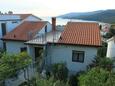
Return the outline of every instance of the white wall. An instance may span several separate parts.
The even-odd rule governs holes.
[[[50,27],[52,27],[50,23],[48,21],[47,23],[39,32],[38,30],[38,34],[35,35],[38,36],[44,34],[45,34],[45,27],[47,24],[47,32],[49,32],[53,29]]]
[[[6,31],[7,33],[14,29],[20,22],[21,21],[17,20],[17,23],[12,23],[12,21],[0,21],[0,38],[2,38],[2,32],[1,23],[6,23]],[[3,48],[2,40],[0,40],[0,48]]]
[[[13,20],[17,19],[15,20],[20,19],[20,16],[18,15],[10,15],[6,14],[8,15],[3,14],[5,15],[0,15],[0,20],[10,20],[15,19]]]
[[[40,21],[42,20],[38,18],[32,15],[23,20],[26,21]]]
[[[16,41],[18,42],[14,41],[7,41],[6,44],[6,48],[8,53],[12,53],[17,54],[15,53],[20,53],[20,48],[22,47],[26,47],[28,46],[24,45],[24,42],[20,42]]]
[[[107,51],[107,55],[105,55],[109,58],[115,58],[115,41],[113,40],[109,41],[108,42]]]
[[[34,48],[28,46],[23,43],[25,42],[8,41],[6,43],[7,51],[9,54],[13,54],[20,53],[20,48],[23,47],[27,47],[27,50],[30,56],[33,57],[34,56]],[[5,80],[5,82],[6,86],[17,86],[25,81],[26,81],[24,77],[24,72],[22,71],[19,75],[18,73],[18,77],[16,79],[14,78],[9,79]],[[36,71],[32,64],[28,67],[28,70],[26,70],[25,75],[26,73],[26,78],[28,78],[28,75],[27,74],[29,74],[29,79],[30,79],[35,76],[35,72],[36,74],[35,70]],[[33,59],[35,58],[31,58]],[[28,73],[26,72],[28,71]]]
[[[34,62],[35,59],[34,56],[35,58],[35,50],[34,46],[30,45],[27,45],[28,50],[28,54],[32,57],[34,58],[32,58]]]
[[[51,59],[51,63],[56,63],[65,62],[66,63],[68,68],[70,72],[70,73],[74,73],[78,72],[82,70],[86,70],[87,65],[88,65],[93,62],[91,61],[94,60],[94,59],[97,54],[97,48],[91,47],[86,47],[72,46],[66,45],[68,46],[61,46],[57,45],[59,46],[51,46],[53,47],[49,46],[48,51],[48,55],[47,60],[49,57],[49,62],[47,63],[50,63],[50,57]],[[83,51],[85,51],[85,54],[84,63],[76,62],[72,62],[72,50]]]
[[[29,69],[24,72],[22,69],[19,73],[18,71],[18,76],[17,77],[13,77],[5,80],[5,86],[18,86],[25,81],[29,80],[27,79],[31,80],[34,76],[35,78],[35,72],[36,74],[34,67],[33,69],[33,65],[31,65],[27,68]],[[24,76],[25,74],[25,78]]]
[[[6,23],[6,31],[9,32],[11,31],[19,25],[25,21],[40,21],[40,19],[34,16],[32,16],[32,15],[21,21],[20,16],[18,15],[0,15],[0,38],[2,38],[2,34],[1,23]],[[0,41],[0,48],[3,48],[3,44],[1,40]],[[13,21],[17,21],[17,23],[12,23]]]

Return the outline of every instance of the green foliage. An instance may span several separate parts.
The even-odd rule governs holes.
[[[29,63],[30,65],[31,61],[31,57],[29,56],[28,55],[26,52],[21,52],[23,53],[8,55],[10,54],[5,53],[3,54],[0,60],[0,81],[3,80],[5,80],[6,79],[14,76],[18,74],[17,73],[19,70],[24,68],[28,66]]]
[[[101,68],[97,67],[98,68],[94,68],[87,72],[87,73],[80,75],[79,80],[79,86],[114,86],[115,84],[115,74]]]
[[[107,48],[107,43],[103,42],[102,45],[102,47],[98,48],[97,55],[97,56],[104,57],[106,56]]]
[[[4,50],[0,48],[0,59],[5,51]]]
[[[78,75],[73,75],[69,77],[69,85],[72,86],[78,86]]]
[[[106,58],[100,58],[97,64],[99,64],[97,65],[103,68],[107,68],[107,67],[112,65],[113,63],[114,62],[110,59],[105,57]]]
[[[64,83],[63,81],[57,80],[56,80],[52,77],[51,77],[48,79],[46,79],[38,77],[38,80],[37,78],[36,83],[37,81],[36,86],[69,86],[68,83]]]
[[[69,86],[68,83],[64,83],[63,81],[57,80],[56,80],[52,77],[51,77],[47,79],[43,78],[39,76],[35,77],[37,78],[34,78],[28,82],[23,83],[19,86]]]
[[[112,70],[112,66],[114,61],[110,59],[111,58],[97,56],[93,62],[93,63],[89,65],[89,67],[90,69],[94,67],[98,67],[103,68],[110,71]]]
[[[68,76],[68,70],[65,64],[63,63],[56,63],[58,64],[53,64],[52,71],[53,74],[55,79],[60,80],[64,80],[65,82]]]

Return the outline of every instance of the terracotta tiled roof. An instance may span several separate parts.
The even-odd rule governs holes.
[[[5,40],[12,40],[25,41],[32,39],[38,31],[42,29],[46,24],[48,22],[42,21],[33,22],[31,21],[26,21],[24,22],[17,27],[12,31],[5,35],[2,39]]]
[[[33,14],[16,14],[19,15],[22,20],[28,17],[29,16]]]
[[[84,22],[68,22],[66,26],[65,27],[64,31],[63,31],[59,40],[58,43],[69,44],[83,45],[90,46],[101,46],[101,38],[100,34],[99,25],[96,23],[92,23],[88,22],[90,23],[86,22],[88,23]]]

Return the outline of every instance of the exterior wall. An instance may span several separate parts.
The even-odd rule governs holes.
[[[15,20],[20,19],[20,16],[18,15],[10,15],[6,14],[8,15],[2,14],[4,15],[0,15],[0,21],[3,20]]]
[[[29,80],[35,76],[35,72],[33,68],[33,65],[30,65],[26,71],[25,69],[25,73],[22,69],[19,73],[18,71],[18,76],[17,77],[13,77],[6,80],[5,81],[5,86],[18,86],[25,81],[27,81],[29,78]],[[24,78],[24,76],[25,76],[25,77]]]
[[[19,86],[19,84],[20,84],[27,80],[28,79],[32,79],[30,78],[34,77],[36,72],[35,73],[35,69],[32,63],[25,72],[22,70],[20,70],[22,71],[17,74],[17,77],[15,77],[5,80],[5,86]],[[26,45],[24,45],[24,42],[19,42],[11,41],[7,41],[6,43],[7,51],[8,53],[13,54],[20,53],[20,48],[23,47],[27,47],[27,51],[32,58],[34,55],[34,48],[30,47]],[[33,57],[32,59],[34,59]],[[24,76],[25,74],[25,78]]]
[[[45,34],[45,28],[46,24],[38,33],[37,35],[36,33],[36,36]],[[47,32],[50,32],[52,29],[52,27],[50,23],[48,21],[47,24]]]
[[[109,41],[108,41],[107,54],[106,56],[109,58],[113,59],[115,56],[115,41],[113,40]]]
[[[33,16],[32,15],[30,16],[23,20],[26,21],[41,21],[41,19]]]
[[[30,45],[27,45],[28,53],[32,58],[33,56],[33,61],[35,56],[35,51],[34,46]]]
[[[91,61],[94,60],[94,59],[97,54],[97,48],[91,47],[86,47],[80,46],[82,47],[78,46],[72,46],[66,45],[68,46],[63,46],[59,45],[61,46],[57,45],[59,46],[49,46],[47,52],[48,52],[47,56],[48,54],[47,59],[47,63],[50,64],[51,62],[51,64],[64,62],[64,64],[65,62],[70,72],[71,73],[75,73],[81,71],[83,71],[87,69],[87,65],[88,65],[93,62]],[[84,62],[83,63],[77,62],[72,62],[72,50],[82,51],[86,51],[85,52]]]
[[[6,31],[9,32],[15,28],[16,26],[20,24],[20,20],[16,20],[17,23],[11,23],[14,21],[0,21],[0,38],[4,37],[2,35],[2,30],[1,23],[6,23]],[[0,40],[0,48],[3,48],[2,40]]]
[[[15,21],[8,21],[6,22],[6,26],[7,32],[8,32],[12,31],[15,27],[19,25],[21,21],[17,20],[16,19],[16,23],[12,23]]]
[[[12,53],[17,54],[15,53],[20,53],[20,48],[22,47],[26,47],[28,46],[24,45],[24,42],[20,42],[16,41],[18,42],[12,41],[7,41],[6,44],[6,48],[8,53]]]

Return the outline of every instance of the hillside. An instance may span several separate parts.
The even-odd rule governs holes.
[[[102,10],[98,11],[90,12],[76,13],[70,13],[63,15],[57,17],[59,17],[69,19],[79,19],[93,21],[99,21],[109,23],[115,23],[115,10]]]

